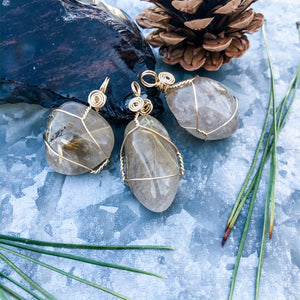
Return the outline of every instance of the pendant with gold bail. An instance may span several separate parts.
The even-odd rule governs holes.
[[[158,74],[150,69],[141,74],[141,83],[147,87],[156,87],[160,90],[165,93],[166,101],[180,126],[196,137],[205,140],[216,140],[225,138],[230,136],[238,129],[238,117],[237,113],[238,107],[238,101],[223,84],[209,78],[196,76],[192,78],[179,82],[175,84],[175,77],[170,73],[166,72],[162,72]],[[152,78],[152,82],[146,81],[147,76]]]
[[[91,92],[88,97],[89,107],[80,103],[71,101],[65,103],[58,108],[54,110],[48,122],[46,131],[44,135],[44,140],[46,147],[46,157],[48,164],[54,171],[67,175],[76,175],[88,172],[95,174],[99,173],[108,163],[114,144],[114,136],[112,128],[109,124],[98,112],[106,103],[106,97],[105,92],[109,82],[108,76],[99,89]]]
[[[132,82],[132,89],[136,97],[129,102],[129,109],[136,113],[134,120],[129,123],[125,129],[124,138],[120,152],[121,172],[124,183],[128,185],[135,196],[145,207],[154,212],[163,212],[171,205],[177,192],[179,181],[183,176],[185,171],[182,157],[178,149],[171,140],[167,131],[163,125],[155,118],[150,115],[152,108],[151,100],[140,98],[141,91],[138,82]]]

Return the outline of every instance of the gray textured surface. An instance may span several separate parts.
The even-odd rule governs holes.
[[[187,171],[185,178],[181,181],[175,201],[167,211],[161,214],[151,213],[138,202],[121,180],[118,153],[125,127],[115,126],[116,142],[110,166],[99,175],[87,174],[73,177],[53,173],[46,163],[42,136],[50,111],[37,106],[21,105],[1,105],[1,210],[0,229],[2,233],[53,241],[110,244],[162,244],[174,246],[177,250],[173,252],[156,251],[110,252],[105,253],[77,251],[90,257],[153,271],[169,278],[164,280],[62,260],[54,258],[39,257],[44,261],[113,289],[134,299],[226,299],[240,236],[242,223],[246,219],[243,213],[225,247],[220,246],[225,224],[239,189],[249,167],[262,125],[268,97],[269,75],[261,32],[249,37],[252,46],[242,58],[236,59],[216,73],[200,72],[197,74],[219,80],[239,98],[239,128],[232,137],[221,141],[204,143],[188,134],[178,126],[173,116],[167,111],[160,119],[184,157]],[[298,95],[287,123],[278,140],[278,171],[276,195],[276,215],[273,239],[267,245],[262,274],[260,299],[300,299],[300,138],[300,103]],[[265,14],[267,21],[267,31],[274,67],[277,100],[283,95],[289,81],[294,73],[300,55],[295,21],[299,18],[299,3],[293,1],[261,1],[254,4],[255,10]],[[235,299],[253,299],[254,281],[257,263],[267,181],[266,171],[258,195],[246,247],[242,258],[236,286]],[[15,263],[29,273],[31,277],[53,292],[60,299],[113,299],[113,297],[18,259]],[[147,4],[136,0],[126,1],[111,1],[107,2],[123,8],[134,18]],[[158,69],[174,72],[178,81],[193,75],[159,63]]]

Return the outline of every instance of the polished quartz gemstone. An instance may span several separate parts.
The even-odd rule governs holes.
[[[128,133],[125,144],[126,170],[126,176],[127,182],[132,192],[135,196],[145,207],[154,212],[161,212],[167,209],[171,204],[177,192],[179,181],[179,170],[176,152],[173,146],[161,137],[154,133],[142,128],[137,129],[131,133],[129,133],[136,125],[134,121],[131,121],[126,128],[125,133],[125,138]],[[143,116],[138,119],[141,125],[153,130],[167,138],[170,142],[170,138],[165,128],[158,120],[151,116]]]
[[[89,171],[87,168],[94,169],[106,160],[106,158],[109,158],[114,145],[114,135],[111,127],[105,119],[95,111],[92,108],[88,113],[84,122],[88,130],[100,147],[98,147],[86,130],[81,120],[60,111],[54,111],[48,122],[45,138],[48,143],[56,152],[64,157],[87,167],[79,166],[58,156],[46,146],[46,158],[50,167],[57,172],[68,175],[73,175],[85,173]],[[60,106],[59,109],[73,114],[82,117],[88,106],[74,102],[67,102]]]
[[[228,137],[234,133],[238,126],[238,118],[237,113],[235,113],[237,106],[237,100],[229,91],[225,86],[214,80],[203,77],[195,76],[192,84],[186,84],[178,88],[170,89],[166,92],[166,100],[178,123],[190,133],[198,138],[208,140],[213,140],[222,139]]]

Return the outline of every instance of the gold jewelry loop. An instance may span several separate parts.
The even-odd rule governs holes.
[[[140,111],[142,115],[147,115],[151,113],[153,109],[153,105],[151,101],[148,99],[144,99],[143,102],[143,107],[141,111]]]
[[[96,111],[98,111],[105,105],[107,98],[107,97],[102,91],[98,90],[91,91],[88,97],[88,102],[91,107],[95,108]]]
[[[162,72],[158,74],[158,78],[160,83],[168,85],[171,85],[175,83],[175,78],[172,73],[166,72]]]
[[[90,93],[88,97],[88,102],[90,106],[94,108],[97,112],[105,105],[107,98],[107,97],[105,94],[108,84],[110,80],[109,77],[106,77],[104,81],[100,87],[99,90],[95,90],[91,92]]]
[[[129,110],[133,112],[138,112],[142,110],[144,105],[144,100],[140,97],[136,97],[132,99],[129,103]]]
[[[152,102],[148,99],[143,99],[140,97],[141,93],[141,88],[138,82],[134,81],[133,81],[131,85],[132,90],[136,97],[132,99],[129,103],[129,107],[128,105],[130,111],[135,112],[136,112],[138,116],[139,114],[146,115],[150,114],[153,108]]]
[[[147,70],[143,72],[141,76],[141,80],[140,78],[142,84],[146,87],[157,87],[158,79],[158,77],[155,71],[149,70]],[[154,77],[154,83],[150,83],[145,80],[144,78],[145,76],[149,76]]]
[[[141,89],[139,84],[137,83],[139,82],[134,81],[131,83],[131,87],[133,92],[136,97],[140,97],[141,93]]]
[[[141,76],[141,83],[147,87],[157,87],[160,91],[165,92],[169,89],[173,87],[172,86],[175,82],[175,78],[171,73],[167,72],[162,72],[157,75],[156,72],[155,72],[151,70],[147,70],[143,72]],[[146,76],[150,76],[154,77],[154,83],[150,83],[145,80],[144,77]]]
[[[106,77],[104,81],[100,87],[99,90],[103,92],[103,93],[107,93],[106,92],[110,79],[109,77]]]

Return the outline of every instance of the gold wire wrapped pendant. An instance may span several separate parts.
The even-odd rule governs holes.
[[[109,81],[107,77],[99,90],[95,90],[90,93],[88,99],[89,106],[74,102],[69,102],[65,103],[53,111],[51,118],[49,119],[46,131],[44,135],[44,140],[46,147],[46,158],[49,166],[57,172],[67,175],[75,175],[90,172],[95,174],[101,171],[108,163],[114,144],[114,135],[110,125],[98,112],[104,105],[106,101],[105,91]]]
[[[143,100],[140,96],[140,88],[137,82],[133,82],[132,88],[136,97],[129,102],[129,109],[136,113],[135,119],[128,124],[125,130],[124,138],[120,152],[121,172],[124,183],[128,185],[135,196],[145,207],[154,212],[161,212],[167,209],[173,201],[178,188],[179,180],[184,176],[184,166],[182,157],[178,149],[172,142],[164,126],[155,118],[149,115],[152,110],[152,103],[147,99]],[[180,164],[180,169],[178,163],[178,159]]]
[[[190,79],[185,80],[175,84],[175,78],[171,73],[165,72],[157,74],[153,71],[149,70],[142,73],[141,82],[148,87],[157,87],[165,93],[167,104],[174,115],[179,125],[193,135],[198,138],[206,140],[216,140],[228,137],[234,133],[238,127],[238,118],[237,114],[238,104],[237,100],[224,85],[214,80],[208,78],[196,76]],[[154,78],[154,82],[150,83],[145,80],[145,76],[150,76]]]

